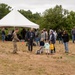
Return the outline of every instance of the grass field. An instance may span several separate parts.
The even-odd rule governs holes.
[[[75,44],[73,44],[70,40],[69,45],[69,54],[64,53],[65,51],[64,52],[64,48],[63,44],[59,44],[57,40],[56,47],[56,53],[53,55],[46,55],[45,53],[41,55],[36,55],[35,53],[37,49],[38,51],[39,47],[40,46],[34,47],[34,48],[33,52],[29,52],[27,49],[27,48],[24,43],[20,42],[17,43],[18,47],[18,54],[12,54],[13,48],[13,43],[11,42],[4,42],[4,43],[0,41],[0,75],[75,75]]]

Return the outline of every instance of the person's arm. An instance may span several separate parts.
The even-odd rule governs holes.
[[[30,40],[30,35],[29,37],[30,32],[27,32],[27,40]]]
[[[18,41],[20,41],[17,35],[16,35],[15,39]]]

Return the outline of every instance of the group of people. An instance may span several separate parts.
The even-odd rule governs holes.
[[[56,53],[55,42],[56,44],[56,37],[57,37],[55,33],[57,33],[52,30],[50,30],[49,36],[46,30],[44,28],[44,31],[43,29],[40,37],[40,40],[38,40],[39,44],[39,46],[42,48],[39,48],[43,50],[45,49],[47,54],[51,54]],[[30,29],[26,34],[27,41],[28,45],[28,50],[32,52],[33,48],[33,43],[35,39],[36,42],[35,38],[37,37],[34,31],[32,30],[34,29]],[[68,33],[65,31],[63,31],[62,38],[64,45],[66,54],[67,52],[68,54],[69,50],[68,47],[69,37]],[[13,40],[14,48],[13,53],[17,53],[17,46],[16,42],[19,41],[20,41],[17,36],[17,34],[18,30],[16,28],[13,34]],[[38,45],[38,44],[37,43],[37,45]],[[42,50],[40,50],[40,51],[41,51]]]
[[[40,43],[40,47],[41,47],[39,51],[41,51],[42,49],[42,51],[45,50],[45,53],[48,54],[54,54],[56,52],[55,47],[55,43],[56,39],[55,41],[55,36],[52,30],[50,33],[50,35],[49,39],[47,38],[43,38],[42,36]],[[46,33],[47,33],[47,32],[46,31]],[[48,36],[48,35],[47,34],[47,36]],[[40,52],[40,53],[41,53],[42,52]]]
[[[51,29],[50,30],[48,33],[47,31],[44,27],[43,31],[42,29],[40,34],[38,30],[34,31],[35,30],[31,29],[28,31],[27,32],[23,29],[21,33],[21,35],[24,37],[21,39],[26,39],[26,40],[28,44],[28,50],[32,52],[33,48],[33,44],[35,40],[36,44],[40,46],[40,49],[44,50],[45,49],[47,54],[51,54],[50,53],[52,54],[56,52],[55,44],[56,42],[57,36],[60,44],[60,40],[64,45],[65,49],[65,53],[68,53],[69,52],[68,45],[69,40],[69,36],[67,32],[67,31],[64,30],[64,31],[59,30],[58,34],[56,31],[55,31]],[[12,34],[13,42],[13,44],[14,48],[13,53],[17,53],[17,46],[16,42],[19,41],[20,41],[20,40],[17,34],[19,30],[17,29],[19,28],[15,28],[15,29]],[[75,37],[75,28],[73,28],[71,32],[72,34],[73,43],[74,43]],[[5,33],[3,28],[2,31],[2,39],[4,43],[5,37]]]

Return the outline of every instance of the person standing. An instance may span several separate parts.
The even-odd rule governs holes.
[[[41,38],[45,39],[44,40],[44,41],[48,40],[48,33],[45,28],[44,28],[41,33]]]
[[[57,32],[55,31],[53,31],[53,33],[55,37],[55,43],[57,39]]]
[[[2,32],[2,40],[4,43],[5,39],[5,29],[3,27]]]
[[[62,37],[63,31],[59,29],[57,36],[58,36],[59,44],[62,43],[63,43]]]
[[[13,49],[13,54],[16,54],[17,52],[17,42],[20,41],[17,36],[17,34],[19,30],[18,31],[17,27],[13,33],[13,38],[12,42],[13,40],[14,51]]]
[[[62,37],[65,49],[65,53],[68,53],[69,51],[68,47],[69,37],[68,33],[65,31],[64,30]]]
[[[71,32],[72,36],[72,40],[74,44],[75,38],[75,27],[74,27]]]
[[[44,38],[42,39],[45,40],[44,35],[44,31],[42,30],[40,35],[40,39]]]
[[[21,32],[22,40],[25,40],[26,31],[24,27]]]
[[[33,50],[33,41],[35,37],[35,32],[34,34],[33,29],[29,29],[31,30],[28,32],[27,31],[27,36],[28,46],[28,50],[31,51]]]
[[[56,52],[55,47],[55,36],[53,32],[54,31],[51,31],[49,40],[54,46],[54,54]]]

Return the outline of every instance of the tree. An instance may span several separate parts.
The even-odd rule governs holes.
[[[23,10],[19,10],[20,13],[24,16],[30,20],[32,17],[32,13],[29,9],[28,11]]]
[[[11,7],[6,4],[2,4],[4,3],[0,4],[0,19],[1,19],[11,11]]]
[[[75,12],[71,11],[67,17],[66,22],[69,27],[67,28],[72,29],[75,25]]]
[[[56,30],[61,29],[64,27],[65,23],[64,24],[65,20],[64,21],[65,18],[64,17],[68,14],[68,10],[64,9],[63,9],[61,5],[60,6],[56,5],[53,9],[51,8],[45,11],[44,14],[44,25],[41,27],[45,27],[46,29],[50,29],[51,28]]]

